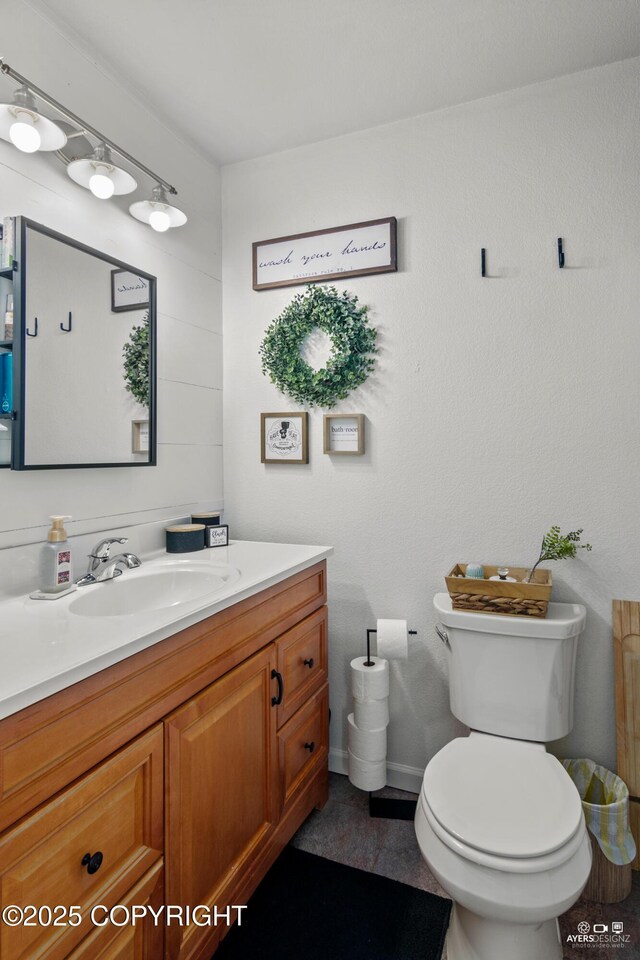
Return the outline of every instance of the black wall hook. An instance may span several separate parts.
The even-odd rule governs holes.
[[[481,247],[481,275],[483,278],[487,276],[486,271],[486,249]]]
[[[27,336],[30,337],[34,337],[34,338],[38,336],[38,318],[36,317],[35,316],[34,321],[35,332],[30,332],[29,328],[27,327],[25,331]]]
[[[68,324],[66,327],[61,321],[59,325],[61,331],[70,333],[72,330],[72,313],[73,312],[69,311],[68,316]]]
[[[563,239],[559,237],[557,240],[558,258],[558,262],[559,268],[564,268],[565,264],[565,257],[563,247]]]

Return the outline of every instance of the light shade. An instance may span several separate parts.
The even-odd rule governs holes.
[[[90,190],[97,197],[105,199],[115,194],[118,195],[130,193],[137,188],[137,181],[127,172],[113,163],[110,150],[106,145],[100,144],[95,148],[92,157],[73,160],[67,167],[67,173],[74,182]]]
[[[140,221],[148,224],[157,231],[162,232],[170,228],[181,226],[187,222],[187,216],[178,208],[168,203],[166,192],[162,185],[157,185],[152,192],[152,199],[134,203],[129,207],[129,211],[132,216]]]
[[[15,91],[13,104],[0,103],[0,137],[12,143],[24,152],[60,150],[67,141],[67,136],[59,126],[39,113],[36,108],[35,99],[26,86]]]

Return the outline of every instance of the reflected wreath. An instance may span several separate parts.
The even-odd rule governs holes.
[[[304,294],[298,294],[294,299],[267,329],[259,350],[263,372],[279,390],[302,404],[330,408],[364,382],[375,365],[377,331],[368,325],[367,306],[357,306],[358,298],[344,290],[340,295],[335,287],[325,287],[313,284],[308,286]],[[300,349],[307,336],[316,329],[326,333],[331,340],[332,352],[324,368],[315,371],[301,356]]]
[[[149,348],[150,333],[149,312],[147,311],[144,315],[140,324],[133,327],[129,339],[123,346],[124,368],[124,377],[126,390],[143,406],[149,406],[150,391]]]

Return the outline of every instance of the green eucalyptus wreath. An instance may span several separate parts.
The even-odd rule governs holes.
[[[133,326],[129,339],[123,346],[124,368],[124,377],[126,389],[143,406],[149,406],[149,313],[147,310],[139,326]]]
[[[298,294],[268,328],[259,350],[263,372],[281,391],[300,403],[330,408],[364,382],[375,365],[377,330],[368,326],[367,306],[357,307],[358,298],[345,291],[340,295],[336,288],[310,284],[304,294]],[[332,342],[332,353],[325,367],[316,371],[301,357],[300,348],[306,337],[316,328],[327,334]]]

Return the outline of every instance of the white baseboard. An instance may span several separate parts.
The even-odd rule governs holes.
[[[387,786],[393,787],[417,794],[420,792],[424,774],[424,769],[417,768],[388,761],[387,766]],[[331,747],[329,754],[329,771],[348,776],[348,756],[346,751]]]

